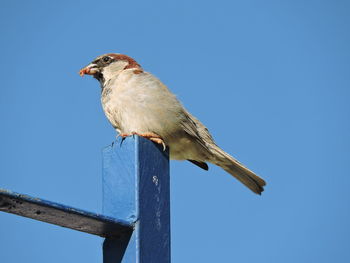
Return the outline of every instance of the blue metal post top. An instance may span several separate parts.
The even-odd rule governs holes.
[[[154,143],[144,138],[136,136],[132,136],[125,139],[118,138],[117,142],[110,146],[105,148],[103,152],[103,213],[108,216],[121,218],[129,222],[135,222],[134,230],[131,235],[125,235],[118,238],[107,238],[104,243],[104,263],[113,263],[117,262],[128,263],[142,262],[163,263],[170,263],[171,254],[170,241],[170,185],[169,162],[169,152],[163,150],[162,146]]]
[[[126,233],[131,232],[133,228],[133,224],[124,220],[122,220],[106,216],[96,213],[89,212],[64,205],[36,198],[26,195],[19,194],[5,189],[0,189],[0,211],[15,214],[26,217],[45,222],[80,231],[104,237],[112,237],[122,235]]]

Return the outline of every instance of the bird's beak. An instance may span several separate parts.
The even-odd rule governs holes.
[[[82,76],[82,78],[85,74],[89,75],[93,75],[99,72],[100,72],[100,71],[97,66],[97,65],[93,63],[83,68],[79,71],[80,76]]]

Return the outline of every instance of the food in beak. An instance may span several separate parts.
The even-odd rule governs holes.
[[[80,76],[82,76],[82,78],[85,74],[89,75],[93,75],[97,73],[98,73],[98,69],[94,67],[90,67],[88,66],[84,68],[79,71]]]

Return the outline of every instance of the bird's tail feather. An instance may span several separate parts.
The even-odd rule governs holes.
[[[231,156],[220,148],[216,146],[211,150],[213,150],[215,158],[211,161],[222,168],[227,172],[233,176],[246,186],[255,193],[260,195],[263,190],[264,192],[264,186],[266,185],[265,181],[243,165],[238,161]]]

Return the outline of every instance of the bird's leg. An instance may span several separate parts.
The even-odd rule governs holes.
[[[134,135],[133,134],[121,133],[117,135],[123,138],[130,136]]]
[[[137,135],[150,140],[158,144],[161,144],[163,147],[163,151],[167,150],[166,149],[166,146],[163,140],[160,136],[156,134],[151,132],[143,133],[132,132],[132,135]]]
[[[117,140],[118,137],[122,137],[124,139],[129,136],[132,136],[133,134],[122,133],[118,133],[116,137]]]

